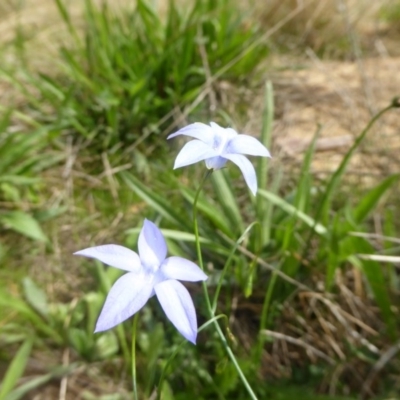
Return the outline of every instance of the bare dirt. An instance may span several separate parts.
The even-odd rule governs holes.
[[[339,61],[322,61],[313,56],[298,70],[288,70],[273,74],[276,95],[277,115],[274,128],[274,136],[277,151],[284,157],[300,159],[320,125],[321,129],[320,136],[317,142],[317,153],[313,168],[318,171],[330,171],[336,167],[346,149],[350,147],[356,137],[378,111],[389,105],[395,96],[400,96],[400,58],[385,57],[365,59],[351,62]],[[355,157],[352,167],[355,173],[386,174],[399,172],[398,152],[400,148],[400,109],[393,109],[377,122],[366,138],[362,156]]]

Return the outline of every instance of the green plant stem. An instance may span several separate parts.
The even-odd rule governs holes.
[[[248,226],[244,232],[236,242],[232,249],[224,266],[217,285],[214,296],[212,304],[212,310],[214,314],[216,311],[219,295],[222,285],[223,281],[228,270],[232,262],[234,255],[238,248],[241,243],[249,233],[251,229],[255,226],[259,224],[258,222],[253,222]]]
[[[138,317],[139,313],[134,314],[133,322],[132,343],[132,355],[131,359],[132,363],[132,372],[133,392],[133,396],[134,400],[140,400],[138,399],[137,386],[136,365],[136,337],[137,329]]]
[[[234,354],[229,345],[224,334],[221,329],[217,321],[215,319],[214,324],[215,328],[222,343],[238,374],[251,398],[254,400],[258,400],[239,365]],[[207,179],[211,174],[213,170],[208,170],[203,179],[196,193],[193,206],[193,220],[197,254],[199,264],[201,269],[204,271],[204,267],[203,262],[199,237],[198,227],[197,210],[197,202],[201,191]],[[215,316],[211,303],[208,292],[206,282],[203,281],[202,283],[204,295],[206,302],[207,309],[211,318],[214,318]]]

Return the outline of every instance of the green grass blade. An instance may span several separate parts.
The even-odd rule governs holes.
[[[275,194],[271,192],[264,190],[259,190],[258,194],[275,205],[288,214],[293,216],[300,220],[314,230],[317,234],[322,235],[326,235],[327,231],[326,227],[321,224],[316,222],[313,218],[301,211],[291,204],[286,201]]]
[[[210,204],[201,194],[197,202],[197,207],[201,213],[207,216],[208,219],[219,229],[226,234],[230,236],[231,230],[230,225],[223,213],[219,212],[215,205]],[[182,195],[192,204],[194,203],[195,195],[194,193],[186,188],[181,188]]]
[[[5,400],[7,396],[15,386],[19,379],[23,374],[30,355],[33,343],[33,339],[27,339],[19,349],[8,368],[2,381],[0,389],[0,400]]]
[[[156,211],[166,219],[180,227],[185,227],[190,230],[190,221],[177,211],[171,204],[170,200],[164,196],[159,195],[142,183],[131,174],[127,172],[121,172],[120,175],[127,186],[131,189],[149,205],[149,206]]]
[[[211,179],[214,189],[218,201],[222,207],[225,215],[230,222],[231,230],[231,235],[236,232],[240,232],[244,231],[244,224],[239,207],[227,177],[226,178],[225,171],[219,170],[221,171],[216,171],[211,174]]]
[[[38,222],[30,215],[24,212],[20,211],[13,211],[1,214],[0,216],[0,223],[4,225],[6,228],[11,229],[34,240],[44,242],[48,242],[48,239],[42,230]]]
[[[57,8],[63,20],[71,34],[77,43],[79,43],[79,37],[71,20],[70,15],[63,1],[61,0],[55,0]]]
[[[311,164],[315,151],[316,143],[321,131],[321,127],[319,127],[316,132],[311,143],[306,152],[303,162],[300,174],[300,179],[297,185],[297,189],[294,203],[299,210],[305,211],[309,200],[311,184],[310,180],[311,174]]]
[[[372,118],[345,155],[339,166],[328,182],[317,210],[315,217],[315,221],[316,225],[320,221],[326,224],[329,219],[329,215],[331,208],[331,204],[334,192],[338,186],[342,178],[353,155],[364,139],[366,135],[374,124],[378,120],[388,111],[397,106],[394,100],[390,105],[382,109]],[[302,258],[305,260],[313,235],[316,231],[315,229],[311,229],[307,239]]]
[[[3,400],[19,400],[24,398],[31,391],[37,389],[41,386],[56,378],[60,378],[72,372],[77,366],[75,364],[71,364],[67,367],[61,366],[51,369],[53,371],[47,374],[30,379],[28,382],[22,384],[18,387],[10,392]]]
[[[13,311],[17,313],[19,318],[20,317],[25,320],[25,324],[30,323],[32,324],[35,330],[45,335],[53,340],[58,344],[63,343],[63,339],[59,333],[49,325],[48,321],[44,319],[40,316],[27,305],[26,302],[16,297],[11,296],[10,294],[3,290],[0,293],[0,307],[4,310],[8,309]]]
[[[272,126],[274,114],[273,85],[271,81],[267,81],[265,85],[264,107],[263,114],[262,130],[260,139],[266,148],[270,149],[271,144]],[[266,204],[265,200],[258,196],[256,196],[256,215],[261,225],[260,234],[258,239],[257,248],[261,248],[267,244],[270,238],[270,219],[268,213],[268,204]],[[257,174],[258,188],[262,190],[267,189],[268,181],[268,167],[269,159],[265,157],[259,157],[257,161],[257,167],[256,172]]]
[[[371,128],[377,120],[381,118],[386,112],[393,108],[393,104],[389,105],[380,111],[372,118],[345,155],[342,161],[337,169],[330,179],[325,190],[323,198],[321,202],[320,211],[321,215],[316,217],[316,221],[321,217],[323,222],[328,220],[328,216],[331,208],[331,203],[334,191],[335,191],[342,177],[345,172],[350,161],[355,152],[358,148]]]
[[[372,260],[366,260],[358,260],[361,262],[362,268],[373,293],[375,301],[376,301],[382,314],[382,317],[385,322],[388,334],[393,339],[399,336],[396,331],[397,319],[391,308],[392,302],[389,295],[388,286],[384,274],[384,270],[381,264]],[[359,238],[352,238],[357,240],[357,244],[356,251],[366,254],[370,254],[374,251],[371,245],[363,239]],[[350,262],[355,258],[349,257]]]
[[[367,193],[359,203],[357,207],[354,209],[353,218],[356,223],[361,223],[375,207],[380,199],[386,192],[389,189],[399,180],[400,174],[396,174],[389,177],[385,179],[374,188]]]

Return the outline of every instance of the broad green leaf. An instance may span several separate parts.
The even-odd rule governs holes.
[[[48,315],[48,308],[47,297],[45,293],[42,289],[38,287],[34,281],[28,277],[25,277],[22,282],[23,287],[24,291],[24,295],[29,305],[41,314],[42,316],[47,317]]]
[[[6,228],[11,229],[28,237],[32,239],[44,242],[47,242],[48,240],[37,221],[29,214],[21,211],[12,211],[0,215],[0,221]]]
[[[111,330],[106,332],[99,336],[96,336],[95,349],[96,355],[96,359],[104,360],[110,358],[115,355],[116,355],[119,349],[117,336],[113,330]]]

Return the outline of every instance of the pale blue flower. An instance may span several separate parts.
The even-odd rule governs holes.
[[[189,165],[204,160],[208,169],[217,170],[225,166],[226,162],[229,160],[233,162],[239,167],[250,190],[255,195],[257,191],[257,177],[253,166],[243,154],[255,156],[271,157],[269,152],[265,146],[255,138],[249,135],[239,134],[232,128],[223,128],[214,122],[210,122],[210,126],[202,123],[193,123],[168,136],[167,140],[173,138],[179,135],[185,135],[193,137],[196,139],[185,144],[175,160],[174,169]]]
[[[93,247],[79,251],[73,254],[96,259],[110,266],[123,270],[128,272],[116,281],[110,290],[96,325],[95,332],[105,331],[126,320],[140,310],[155,293],[166,315],[176,328],[186,339],[195,344],[197,335],[197,322],[195,310],[192,300],[188,291],[178,280],[194,282],[207,280],[207,276],[196,264],[181,257],[172,257],[166,258],[167,248],[165,240],[160,230],[152,222],[145,220],[138,241],[138,254],[131,250],[122,246],[112,244]]]

